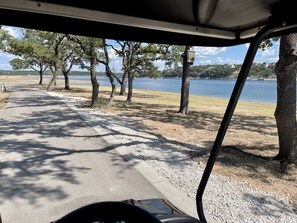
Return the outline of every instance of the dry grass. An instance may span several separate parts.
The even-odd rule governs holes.
[[[291,202],[297,206],[297,169],[295,165],[290,165],[286,174],[280,173],[278,162],[270,159],[261,159],[257,155],[268,157],[272,157],[276,155],[278,151],[278,140],[275,120],[273,116],[275,105],[262,103],[248,102],[240,102],[238,105],[223,144],[223,148],[214,167],[214,172],[248,184],[261,190],[268,191],[273,191],[282,195],[286,195],[290,196]],[[169,138],[173,138],[181,144],[198,146],[206,149],[202,152],[192,151],[190,155],[201,167],[205,166],[213,142],[216,136],[217,132],[228,102],[227,100],[222,99],[194,96],[190,96],[190,114],[185,116],[177,113],[179,104],[179,94],[154,91],[134,90],[133,103],[129,104],[125,103],[126,96],[116,96],[113,107],[106,108],[104,104],[109,96],[109,87],[100,87],[100,100],[103,104],[100,109],[101,111],[119,116],[127,116],[137,120],[151,132]],[[71,96],[78,97],[85,97],[90,99],[91,95],[91,87],[76,87],[69,91],[63,90],[63,82],[58,82],[58,86],[55,91]],[[39,87],[45,90],[45,85]]]
[[[8,89],[8,90],[9,91],[0,93],[0,109],[2,109],[5,105],[10,95],[9,89],[10,88],[6,86],[13,85],[22,85],[30,83],[38,83],[38,79],[32,77],[26,76],[20,76],[4,75],[0,75],[0,84],[4,84]]]
[[[23,85],[25,83],[35,83],[37,84],[39,80],[40,79],[28,76],[24,76],[18,75],[19,76],[5,75],[0,75],[0,83],[2,83],[6,85],[11,85],[9,84],[18,85],[18,84]]]
[[[275,105],[262,103],[250,102],[240,102],[238,105],[223,144],[223,148],[214,167],[214,172],[248,184],[261,190],[268,191],[273,191],[282,195],[286,195],[290,196],[291,202],[297,205],[297,169],[295,165],[290,165],[286,174],[279,172],[279,162],[270,159],[278,153],[278,140],[275,120],[273,116]],[[129,104],[125,103],[126,96],[116,96],[113,107],[108,108],[103,105],[99,109],[104,112],[114,114],[118,116],[126,116],[137,120],[147,127],[151,131],[156,134],[175,139],[181,143],[204,147],[204,152],[200,153],[194,151],[189,155],[203,167],[205,166],[211,146],[215,138],[221,121],[227,105],[228,100],[196,96],[191,96],[190,101],[190,114],[185,116],[177,113],[179,104],[179,95],[174,93],[140,90],[134,90],[133,103]],[[75,88],[71,91],[57,90],[61,93],[73,96],[90,98],[91,93],[89,87],[83,87],[81,88]],[[102,86],[100,95],[101,101],[107,101],[109,94],[109,88]],[[259,157],[257,155],[267,157],[267,159]]]
[[[10,92],[2,92],[4,93],[0,93],[0,110],[4,107],[7,102],[10,95]]]

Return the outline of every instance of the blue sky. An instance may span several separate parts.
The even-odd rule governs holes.
[[[229,47],[194,47],[195,53],[195,61],[194,65],[217,64],[241,64],[243,60],[249,44],[244,44],[239,46]],[[278,56],[279,42],[274,42],[273,47],[264,51],[258,50],[255,60],[255,62],[259,63],[266,62],[275,62],[278,60]],[[10,60],[14,58],[14,56],[0,51],[0,70],[11,70],[9,63]],[[111,63],[112,61],[111,67],[113,71],[118,72],[121,70],[121,60],[112,52],[110,52],[112,58]],[[17,28],[13,27],[5,27],[13,36],[17,37],[21,37],[21,30]],[[164,67],[164,63],[160,61],[155,63],[161,71]],[[102,72],[103,67],[99,65],[98,70]],[[74,70],[78,70],[77,66]]]

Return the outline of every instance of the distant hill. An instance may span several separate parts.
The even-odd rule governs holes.
[[[220,64],[215,65],[211,65],[206,65],[192,66],[190,71],[190,75],[192,78],[203,79],[235,79],[237,76],[242,66],[238,64],[231,65],[231,64],[220,65]],[[268,79],[275,78],[276,76],[274,71],[275,63],[254,63],[251,69],[249,74],[249,78],[253,79],[257,79],[261,78]],[[180,78],[182,73],[182,66],[175,69],[165,70],[161,73],[163,78]]]
[[[219,64],[213,64],[211,65],[207,65],[191,66],[190,75],[192,78],[199,79],[236,79],[237,76],[242,66],[238,64],[227,64],[223,65]],[[250,79],[273,79],[277,77],[274,71],[275,67],[275,63],[253,63],[249,76]],[[181,78],[182,72],[182,66],[174,69],[165,69],[159,73],[160,78]],[[0,70],[0,75],[39,75],[38,72],[32,71],[12,71]],[[89,71],[71,71],[70,75],[75,76],[90,76]],[[97,76],[105,76],[105,72],[97,72]],[[47,71],[44,75],[51,75],[51,71]],[[118,73],[116,74],[119,78],[122,75]]]
[[[33,75],[39,75],[39,73],[35,71],[17,71],[9,70],[11,71],[5,70],[0,70],[0,75]],[[71,71],[70,75],[75,76],[88,76],[90,75],[89,71]],[[97,75],[102,76],[106,74],[103,72],[97,72]],[[51,72],[46,70],[45,75],[51,75]],[[61,75],[62,75],[62,73],[58,74]]]

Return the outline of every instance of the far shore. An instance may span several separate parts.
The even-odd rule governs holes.
[[[0,77],[18,76],[39,78],[39,74],[26,74],[28,75],[22,74],[7,74],[3,73],[5,74],[0,74]],[[247,81],[251,80],[254,81],[260,81],[264,80],[265,81],[276,81],[276,78],[274,77],[263,78],[259,77],[249,77],[248,76]],[[190,79],[195,80],[236,80],[236,78],[210,78],[190,77]],[[159,77],[155,79],[181,79],[181,77]],[[89,77],[89,74],[75,75],[71,75],[70,73],[70,77],[80,76],[84,76]],[[97,75],[97,77],[102,78],[108,78],[104,75]],[[48,78],[52,76],[47,74],[45,75],[43,75],[43,77]],[[63,75],[59,75],[58,77],[63,79],[64,78]],[[140,78],[150,78],[148,77],[137,77]]]

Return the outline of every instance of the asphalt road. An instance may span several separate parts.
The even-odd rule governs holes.
[[[91,127],[85,122],[70,108],[44,92],[32,89],[15,88],[5,108],[0,111],[0,212],[4,223],[35,223],[49,222],[62,216],[70,211],[89,203],[110,200],[141,199],[165,197],[111,146]]]

